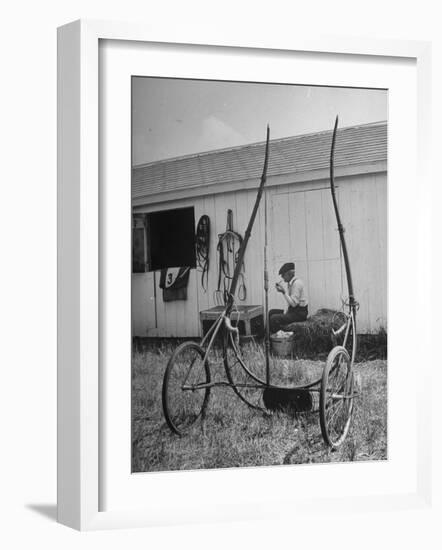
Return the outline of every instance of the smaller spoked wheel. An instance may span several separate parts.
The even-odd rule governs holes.
[[[349,354],[345,348],[341,346],[336,346],[329,353],[323,373],[320,394],[320,424],[323,437],[326,443],[331,447],[336,449],[344,442],[349,430],[353,411],[354,389],[354,385],[351,359]]]
[[[167,365],[163,381],[162,394],[163,409],[166,421],[171,430],[178,435],[185,435],[197,421],[203,417],[208,403],[210,392],[210,371],[208,361],[204,362],[204,350],[197,344],[193,342],[185,342],[176,348]]]

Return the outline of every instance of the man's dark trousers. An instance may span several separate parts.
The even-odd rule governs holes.
[[[296,322],[301,322],[306,320],[308,315],[308,306],[299,306],[295,307],[289,307],[285,314],[282,309],[273,309],[269,311],[270,334],[273,334],[279,331],[283,327],[291,323]]]

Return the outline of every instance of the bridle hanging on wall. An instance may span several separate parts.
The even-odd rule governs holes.
[[[195,239],[196,245],[196,254],[197,268],[201,273],[201,284],[204,291],[207,292],[208,284],[209,261],[210,241],[210,219],[208,215],[202,215],[198,221]]]
[[[226,231],[218,236],[218,240],[217,251],[219,255],[219,261],[218,282],[217,291],[220,292],[222,290],[224,294],[224,301],[226,301],[229,293],[230,285],[238,259],[238,253],[242,243],[243,239],[241,235],[233,230],[233,212],[228,208],[227,215]],[[244,277],[244,262],[242,262],[241,270],[238,276],[239,280],[238,293],[238,298],[242,301],[246,300],[247,294]]]

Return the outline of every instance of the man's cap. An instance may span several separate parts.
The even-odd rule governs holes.
[[[294,270],[295,268],[295,264],[292,262],[288,262],[284,264],[283,264],[279,271],[279,275],[281,275],[281,276],[285,273],[290,270]]]

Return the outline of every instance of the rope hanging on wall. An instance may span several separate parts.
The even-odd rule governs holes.
[[[204,291],[207,292],[208,284],[209,259],[210,241],[210,219],[208,215],[202,215],[198,221],[195,240],[196,242],[196,252],[197,268],[201,273],[201,284]]]
[[[233,212],[229,209],[227,212],[227,218],[226,231],[218,236],[218,240],[217,251],[219,255],[219,261],[218,284],[217,291],[223,290],[225,301],[230,290],[230,284],[238,259],[238,253],[243,239],[241,235],[233,230]],[[242,271],[239,276],[238,297],[242,302],[246,299],[247,294],[244,277],[244,261],[242,264]]]

